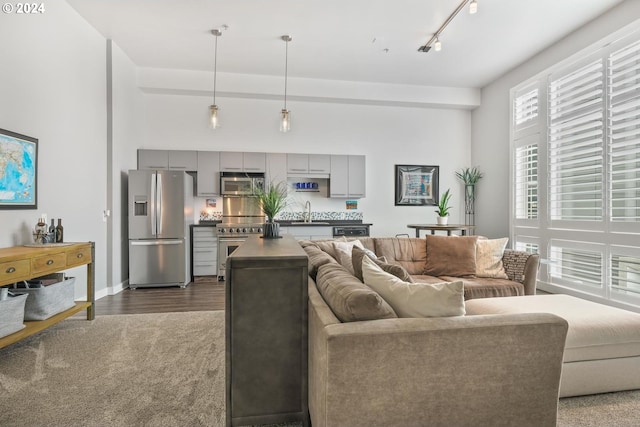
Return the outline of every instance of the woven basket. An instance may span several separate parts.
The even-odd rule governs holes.
[[[68,309],[75,305],[74,298],[75,289],[74,288],[75,278],[69,278],[60,282],[38,288],[22,288],[12,289],[12,292],[18,294],[27,294],[28,296],[24,310],[24,321],[43,320]]]
[[[23,322],[24,316],[25,303],[27,299],[27,295],[20,295],[18,296],[10,296],[5,300],[0,300],[0,337],[3,337],[19,331],[25,327]]]

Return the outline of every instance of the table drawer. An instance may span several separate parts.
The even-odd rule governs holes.
[[[66,263],[67,267],[71,267],[77,265],[81,265],[86,264],[92,261],[91,258],[91,247],[85,247],[74,250],[68,251],[66,255]]]
[[[60,253],[55,253],[42,256],[32,259],[32,274],[35,275],[42,273],[53,271],[57,271],[66,268],[66,255],[65,251]]]
[[[0,264],[0,283],[8,283],[16,281],[22,280],[30,275],[30,262],[27,258],[23,260],[19,260],[1,263]]]

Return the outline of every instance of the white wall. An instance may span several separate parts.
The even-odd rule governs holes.
[[[550,67],[636,20],[640,15],[640,0],[627,0],[584,26],[557,43],[546,49],[482,89],[482,105],[473,111],[471,122],[472,134],[471,157],[473,165],[478,165],[485,174],[478,187],[479,191],[476,202],[476,215],[477,233],[496,237],[509,235],[509,92],[512,87]]]
[[[440,191],[450,188],[454,192],[452,222],[463,221],[462,184],[455,178],[454,171],[468,165],[470,160],[470,111],[466,109],[440,108],[424,108],[320,102],[288,101],[287,106],[292,113],[292,130],[285,134],[279,132],[279,113],[283,105],[281,100],[216,96],[220,110],[221,127],[214,131],[207,127],[208,106],[212,103],[212,97],[183,94],[145,93],[146,138],[142,148],[236,151],[287,152],[345,154],[364,154],[367,158],[367,197],[360,200],[359,208],[364,214],[364,221],[373,223],[372,234],[379,236],[392,236],[399,233],[415,233],[405,226],[410,223],[435,223],[434,207],[394,207],[394,164],[440,165]],[[300,210],[309,196],[314,211],[345,211],[344,200],[326,198],[298,193],[297,198],[299,205],[292,210]]]
[[[105,40],[91,27],[65,2],[55,2],[55,7],[47,7],[46,13],[39,15],[2,14],[0,28],[1,52],[0,83],[0,128],[38,138],[38,210],[0,210],[0,248],[31,242],[30,232],[40,213],[47,213],[49,218],[62,218],[65,241],[96,241],[96,287],[98,292],[106,287],[106,223],[102,221],[102,212],[106,205],[106,86]],[[76,298],[85,295],[85,269],[81,268],[69,273],[77,277]]]
[[[144,139],[144,127],[142,122],[144,103],[142,92],[137,88],[137,77],[136,66],[116,44],[110,41],[111,49],[111,67],[112,96],[110,110],[112,119],[109,146],[111,157],[111,163],[108,177],[111,188],[108,193],[108,208],[111,212],[110,220],[110,230],[108,238],[110,248],[109,253],[111,269],[108,274],[109,293],[117,293],[128,284],[128,250],[127,185],[128,169],[137,169],[137,147]]]

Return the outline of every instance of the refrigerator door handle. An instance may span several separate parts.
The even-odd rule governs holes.
[[[163,210],[162,205],[163,207],[163,200],[162,190],[163,186],[162,181],[162,174],[158,173],[157,176],[157,222],[156,226],[157,234],[160,235],[162,234],[162,228],[163,220],[162,216]]]
[[[157,217],[156,212],[157,208],[156,191],[156,173],[151,173],[151,186],[150,190],[151,200],[151,235],[157,235],[156,228]]]
[[[183,241],[181,240],[163,240],[159,241],[131,241],[131,245],[134,246],[149,246],[170,245],[178,245],[183,243]]]

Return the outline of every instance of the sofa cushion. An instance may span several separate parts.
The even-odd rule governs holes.
[[[449,276],[440,276],[439,279],[446,281],[460,280],[464,283],[465,300],[480,298],[502,297],[517,296],[525,295],[524,287],[521,283],[505,279],[485,278],[464,278]]]
[[[375,238],[375,253],[379,256],[384,256],[388,263],[400,265],[408,271],[411,275],[423,273],[426,259],[426,247],[425,240],[421,238],[400,238],[390,237],[388,238]]]
[[[314,244],[337,260],[337,256],[334,249],[333,242],[345,242],[348,240],[343,236],[335,239],[325,240],[320,240],[314,241]]]
[[[335,263],[328,263],[319,267],[316,283],[319,291],[326,303],[340,321],[345,322],[392,318],[397,318],[396,314],[389,304],[376,292],[358,280],[339,264]]]
[[[426,235],[426,258],[424,274],[435,276],[439,276],[474,277],[476,270],[476,246],[477,236],[448,236]]]
[[[432,284],[445,282],[447,280],[442,280],[442,279],[434,276],[419,274],[421,275],[411,275],[413,282],[417,283],[421,283]],[[453,280],[453,281],[457,280],[457,278]]]
[[[364,256],[368,256],[372,260],[386,272],[394,275],[404,281],[409,282],[414,282],[410,274],[401,266],[388,263],[384,261],[384,258],[380,259],[373,254],[356,246],[354,246],[352,250],[352,264],[355,276],[361,281],[363,281],[362,270],[362,260]]]
[[[364,248],[361,242],[357,240],[346,242],[333,242],[334,251],[336,258],[340,264],[344,267],[353,275],[354,273],[354,268],[352,262],[352,250],[354,247],[358,247],[363,250]]]
[[[362,261],[363,275],[366,284],[380,294],[394,310],[399,317],[413,318],[420,317],[437,317],[460,316],[465,314],[463,285],[461,281],[433,284],[423,284],[404,282],[393,275],[385,272],[370,258],[364,257]]]
[[[496,278],[509,279],[503,265],[502,258],[509,238],[492,239],[478,238],[476,245],[476,277]]]
[[[327,253],[323,251],[315,245],[310,244],[310,245],[303,246],[303,248],[307,254],[308,258],[308,265],[309,275],[315,280],[317,276],[318,268],[322,265],[329,263],[338,263],[335,259]]]

